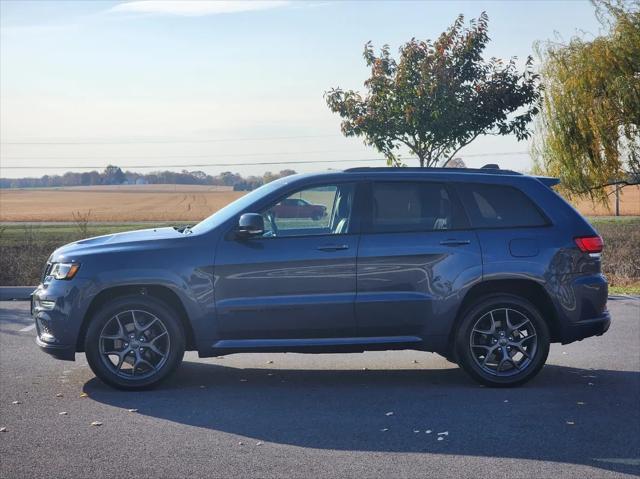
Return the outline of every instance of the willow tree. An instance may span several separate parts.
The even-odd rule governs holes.
[[[640,0],[623,2],[597,1],[596,14],[606,30],[606,34],[590,39],[574,38],[566,44],[549,43],[537,46],[542,60],[541,76],[544,90],[542,113],[538,118],[534,147],[537,171],[561,178],[563,187],[569,195],[589,195],[593,198],[605,200],[607,193],[605,186],[616,184],[638,184],[640,179]]]
[[[366,93],[334,88],[325,93],[325,98],[330,109],[342,117],[341,129],[344,135],[362,137],[367,145],[373,146],[385,156],[390,165],[401,164],[400,154],[403,150],[418,158],[420,166],[446,166],[459,150],[483,134],[515,135],[521,141],[529,136],[527,125],[538,110],[538,78],[532,67],[532,58],[528,57],[521,72],[517,65],[515,57],[505,62],[495,58],[483,60],[483,52],[488,43],[488,16],[483,12],[478,20],[473,20],[465,27],[463,15],[459,16],[452,26],[434,41],[413,39],[401,46],[397,62],[391,55],[389,47],[385,45],[377,56],[370,42],[366,44],[363,56],[372,73],[365,83]]]

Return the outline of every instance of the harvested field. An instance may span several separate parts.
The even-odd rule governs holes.
[[[177,221],[198,221],[206,217],[244,194],[224,187],[188,185],[134,185],[130,186],[101,186],[60,188],[4,189],[0,190],[0,222],[74,221],[73,215],[78,213],[93,222]]]
[[[594,203],[587,199],[573,202],[577,209],[585,216],[609,216],[615,214],[615,195],[613,189],[609,189],[609,199],[608,204],[604,205],[600,203]],[[626,186],[620,190],[620,214],[623,216],[640,216],[640,186]]]
[[[121,186],[98,186],[55,188],[0,189],[0,222],[72,222],[74,213],[86,216],[90,210],[89,221],[94,222],[185,221],[193,222],[201,220],[245,193],[232,191],[230,187],[189,185],[123,185]],[[629,186],[621,190],[620,208],[622,216],[640,216],[640,186]],[[610,201],[608,206],[586,200],[576,202],[577,209],[585,216],[609,216],[615,213],[615,196],[610,194]]]

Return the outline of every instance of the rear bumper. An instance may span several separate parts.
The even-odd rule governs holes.
[[[562,335],[562,344],[566,344],[575,341],[584,339],[588,337],[603,335],[609,329],[611,322],[611,317],[609,312],[605,310],[601,315],[595,318],[587,319],[573,323],[566,324]]]

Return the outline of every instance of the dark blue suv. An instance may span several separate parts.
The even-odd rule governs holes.
[[[367,350],[412,349],[437,352],[463,367],[474,379],[491,386],[513,386],[529,381],[544,365],[551,342],[567,343],[606,332],[611,320],[606,308],[607,283],[601,272],[602,241],[587,221],[550,188],[558,181],[496,169],[357,168],[344,171],[293,176],[274,181],[250,193],[191,228],[159,228],[97,237],[65,245],[53,253],[31,303],[41,349],[61,359],[73,360],[76,352],[84,351],[95,374],[110,385],[127,390],[148,387],[168,376],[180,364],[185,350],[197,350],[201,357],[244,352],[359,352]]]

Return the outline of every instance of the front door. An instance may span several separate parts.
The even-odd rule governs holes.
[[[452,317],[460,300],[459,292],[482,277],[480,246],[475,232],[467,228],[466,217],[456,199],[452,197],[448,188],[442,183],[395,181],[391,182],[373,182],[370,187],[369,201],[370,209],[364,224],[359,248],[356,311],[359,336],[414,336],[421,337],[446,334],[450,324],[443,319]]]
[[[292,193],[261,211],[265,223],[264,235],[241,240],[230,235],[220,241],[216,255],[215,274],[215,297],[219,338],[224,339],[270,339],[352,337],[355,333],[354,305],[356,290],[356,261],[359,237],[354,232],[352,215],[355,196],[355,186],[352,182],[317,186]],[[296,203],[295,211],[291,211],[293,200],[303,200]]]

